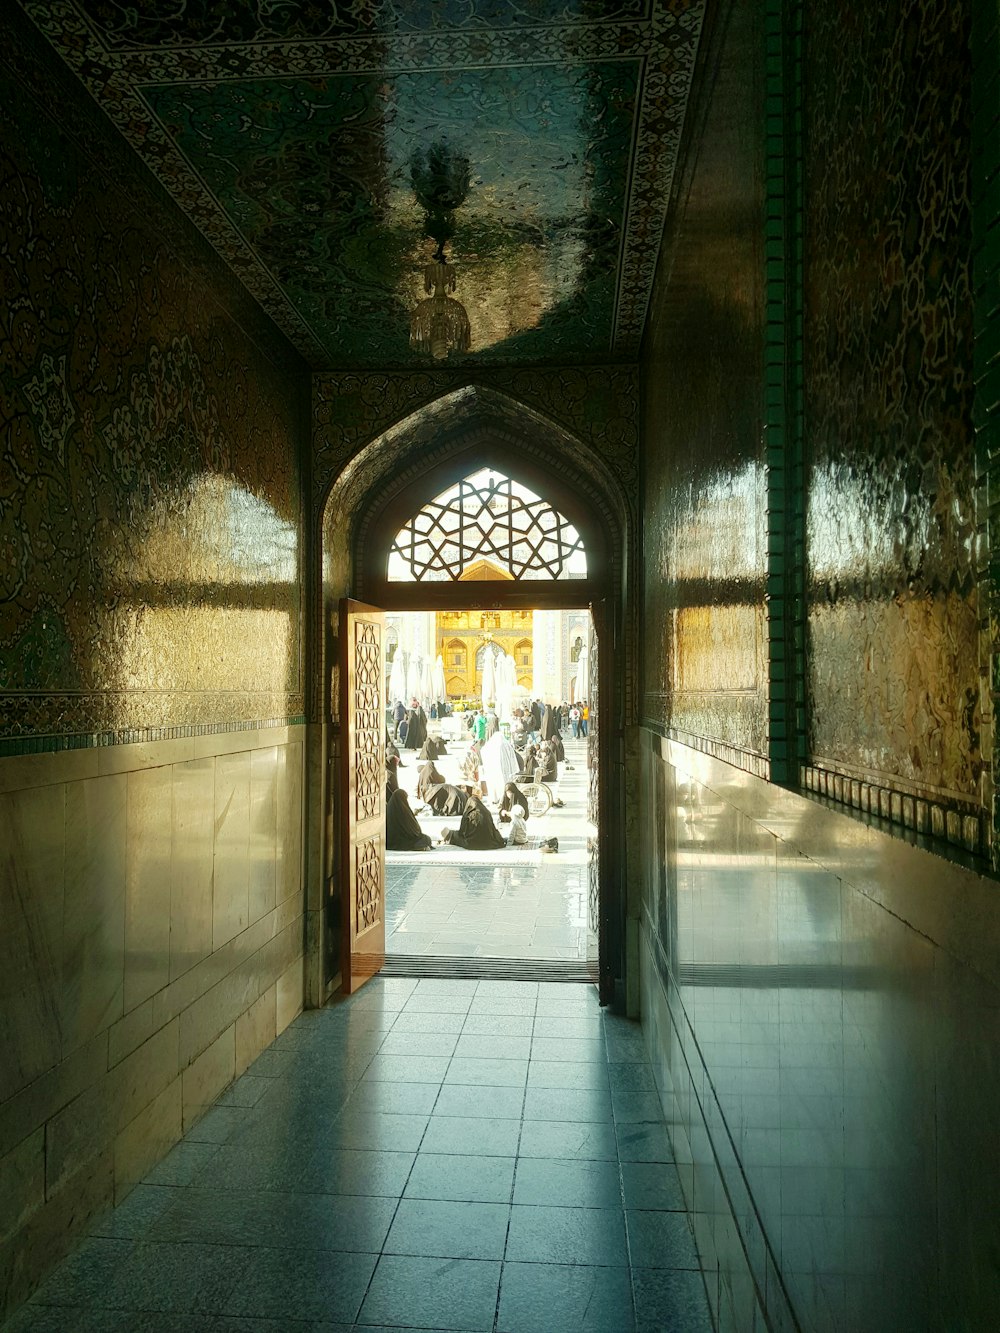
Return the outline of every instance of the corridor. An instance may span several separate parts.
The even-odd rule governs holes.
[[[638,1024],[602,1013],[590,987],[516,982],[376,980],[351,999],[298,1017],[123,1203],[103,1220],[4,1331],[235,1331],[387,1329],[495,1330],[499,1333],[654,1332],[707,1333],[711,1328],[704,1288]]]

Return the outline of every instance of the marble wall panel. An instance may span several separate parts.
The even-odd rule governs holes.
[[[172,770],[171,924],[169,946],[169,980],[174,980],[211,954],[213,946],[213,910],[215,765],[211,759],[201,758],[175,764]]]
[[[125,947],[127,777],[120,775],[66,784],[66,843],[72,852],[65,865],[62,941],[63,1054],[80,1046],[87,1038],[121,1018],[124,1009]]]
[[[137,770],[81,773],[68,754],[67,781],[58,782],[58,755],[46,767],[25,759],[24,778],[45,784],[0,794],[3,1022],[0,1026],[0,1248],[0,1319],[61,1253],[62,1231],[71,1238],[95,1210],[121,1199],[235,1075],[251,1061],[302,1006],[303,890],[298,856],[292,861],[285,850],[301,846],[300,781],[291,772],[302,760],[302,743],[292,732],[237,733],[239,746],[216,738],[213,753],[192,759],[191,748],[129,746]],[[258,883],[272,886],[258,901],[258,920],[247,921],[252,791],[256,797]],[[222,902],[243,904],[226,922],[225,943],[212,948],[214,880],[241,887]],[[281,882],[287,895],[277,903],[272,887]]]
[[[170,926],[172,771],[165,766],[130,773],[127,782],[127,804],[124,1003],[127,1012],[148,998],[168,982]]]
[[[215,766],[215,850],[213,892],[213,948],[217,949],[239,934],[249,923],[250,791],[251,755],[245,752],[218,757]]]
[[[854,819],[646,730],[643,760],[644,817],[654,826],[674,821],[676,842],[662,845],[672,866],[643,866],[643,1016],[667,1118],[682,1155],[681,1176],[710,1269],[718,1271],[717,1307],[733,1328],[756,1328],[747,1282],[767,1305],[768,1326],[864,1333],[907,1327],[988,1327],[999,1291],[995,1257],[1000,1240],[993,1106],[1000,1095],[1000,988],[963,957],[968,927],[959,919],[979,902],[982,882],[973,869],[909,848],[909,855],[935,862],[936,880],[920,889],[939,898],[933,937],[902,919],[908,884],[897,838],[872,828],[860,839]]]
[[[277,818],[277,748],[254,751],[251,756],[249,831],[249,846],[248,921],[253,923],[274,907],[276,899],[277,863],[276,858]]]
[[[757,6],[738,4],[727,7],[725,39],[712,46],[712,92],[703,129],[691,146],[678,210],[665,238],[651,304],[640,375],[643,450],[644,642],[642,713],[651,723],[763,756],[767,749],[767,624],[764,595],[767,566],[767,491],[763,436],[764,284],[763,95],[756,53],[764,49]]]
[[[3,891],[0,895],[0,990],[4,1019],[0,1027],[0,1103],[59,1061],[62,1049],[62,940],[66,796],[64,787],[55,786],[8,794],[0,799],[0,856],[2,860]]]
[[[180,1138],[182,1133],[181,1095],[183,1081],[178,1076],[124,1127],[114,1141],[114,1203],[119,1203]]]

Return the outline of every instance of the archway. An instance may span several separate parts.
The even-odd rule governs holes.
[[[309,849],[309,999],[320,1004],[337,986],[341,885],[337,867],[337,813],[339,796],[330,760],[340,745],[336,674],[339,598],[347,595],[387,607],[416,609],[412,586],[389,584],[383,563],[400,514],[412,512],[446,485],[479,465],[514,476],[563,510],[584,535],[588,553],[588,578],[556,582],[482,579],[424,584],[420,595],[425,610],[457,605],[595,607],[602,622],[602,637],[607,649],[600,659],[602,725],[596,768],[600,784],[602,834],[591,897],[601,916],[601,989],[607,999],[622,979],[624,958],[622,722],[626,663],[623,633],[625,556],[631,537],[628,505],[614,474],[592,448],[538,412],[492,389],[470,386],[441,397],[370,441],[353,456],[330,487],[317,537],[312,659],[320,689],[317,721],[311,726],[307,842]]]

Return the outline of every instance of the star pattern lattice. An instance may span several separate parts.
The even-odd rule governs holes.
[[[469,568],[483,561],[498,567],[513,579],[565,579],[586,577],[586,558],[582,540],[576,528],[559,512],[520,483],[493,471],[483,470],[455,484],[426,504],[397,534],[389,555],[388,574],[389,581],[440,581],[460,579]]]

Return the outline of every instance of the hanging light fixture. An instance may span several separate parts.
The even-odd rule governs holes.
[[[470,324],[467,312],[461,303],[446,294],[456,289],[455,268],[448,264],[442,245],[424,269],[424,287],[429,296],[418,303],[411,316],[410,345],[419,352],[428,352],[436,360],[444,360],[452,350],[463,354],[469,350],[471,342]]]
[[[433,257],[424,270],[425,299],[419,302],[411,315],[410,346],[438,361],[446,359],[450,352],[467,353],[471,344],[470,321],[464,306],[448,294],[456,289],[455,268],[448,263],[444,247],[455,231],[454,212],[466,199],[470,186],[469,158],[442,139],[425,150],[417,150],[411,158],[410,168],[412,189],[425,212],[425,233],[437,242]]]

